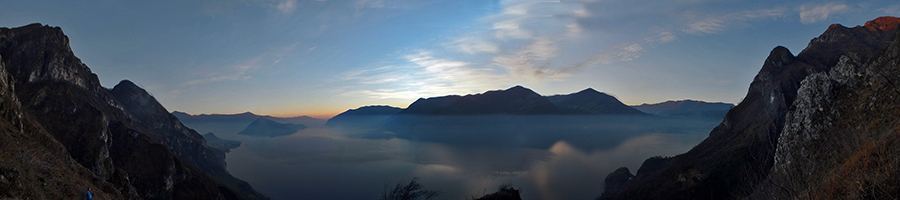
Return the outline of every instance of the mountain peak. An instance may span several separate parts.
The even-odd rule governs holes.
[[[537,93],[532,90],[528,88],[524,87],[520,85],[517,85],[503,91],[503,92],[507,92],[524,93]]]
[[[887,31],[899,25],[900,25],[900,18],[888,16],[882,16],[870,21],[868,21],[862,26],[868,30],[873,31]]]
[[[141,88],[131,81],[126,79],[122,79],[115,87],[114,85],[114,90],[117,88],[119,88],[119,90],[124,89],[132,90]]]
[[[783,46],[776,46],[770,53],[765,62],[767,65],[771,66],[780,67],[792,62],[795,58],[795,57],[790,51],[790,50]]]

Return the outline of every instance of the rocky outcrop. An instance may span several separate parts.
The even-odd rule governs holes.
[[[842,55],[856,53],[856,61],[865,62],[874,56],[891,42],[890,38],[897,32],[896,24],[900,24],[900,20],[892,17],[883,17],[866,24],[876,27],[861,26],[849,28],[834,24],[820,36],[812,40],[808,46],[795,57],[785,47],[777,47],[770,53],[758,75],[754,78],[747,95],[742,102],[728,112],[720,125],[712,130],[708,138],[689,151],[673,158],[671,162],[657,172],[638,176],[628,183],[621,192],[605,194],[601,199],[637,199],[664,196],[673,199],[687,199],[700,198],[727,199],[743,197],[752,194],[761,182],[767,178],[776,161],[776,150],[781,143],[779,139],[790,118],[786,116],[795,102],[802,81],[812,74],[828,71],[837,64]]]
[[[230,152],[230,150],[239,147],[242,143],[239,141],[223,139],[218,137],[214,134],[214,133],[210,132],[208,133],[203,135],[203,136],[206,140],[209,147],[215,148],[225,152]]]
[[[508,186],[504,186],[499,189],[499,191],[474,199],[475,200],[521,200],[520,191],[514,188]]]
[[[75,198],[83,195],[88,188],[92,188],[94,196],[99,199],[125,199],[118,189],[112,184],[101,179],[89,170],[78,163],[66,152],[66,148],[54,139],[34,118],[31,114],[24,109],[16,93],[15,78],[9,74],[2,54],[0,54],[0,199],[60,199]],[[0,29],[0,32],[8,31]]]
[[[850,53],[840,58],[838,64],[831,70],[810,75],[803,81],[796,100],[786,116],[787,120],[777,146],[775,163],[765,181],[761,183],[753,197],[785,199],[794,198],[817,199],[894,199],[900,188],[893,187],[900,178],[896,165],[900,163],[900,151],[895,148],[900,139],[898,115],[895,111],[900,109],[900,104],[894,98],[900,94],[897,83],[900,76],[900,35],[895,35],[891,44],[865,63],[856,54]],[[866,23],[867,30],[885,30],[885,26],[875,26],[886,24],[896,25],[900,20],[890,21],[880,18]]]
[[[625,184],[633,178],[634,176],[627,167],[621,167],[607,175],[604,181],[605,186],[604,187],[604,192],[614,193],[624,188]]]
[[[97,76],[73,54],[68,45],[68,39],[59,28],[34,24],[12,29],[0,28],[0,56],[12,79],[18,101],[22,103],[22,112],[33,117],[35,122],[65,148],[70,158],[89,171],[101,181],[111,185],[125,199],[212,199],[253,198],[254,195],[237,196],[235,191],[258,194],[248,187],[241,188],[227,187],[199,168],[203,158],[216,158],[203,155],[204,140],[177,131],[169,132],[159,131],[178,125],[166,123],[151,112],[162,108],[147,99],[136,99],[135,105],[152,105],[145,110],[135,109],[126,110],[126,105],[122,103],[108,90],[100,85]],[[171,141],[168,137],[174,134],[182,134],[181,141]],[[185,154],[194,148],[200,155]],[[139,119],[136,115],[150,118]]]

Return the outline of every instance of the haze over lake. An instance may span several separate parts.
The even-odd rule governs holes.
[[[689,118],[609,115],[611,116],[542,116],[536,118],[577,118],[619,118],[607,122],[595,120],[590,130],[569,134],[540,131],[533,134],[552,135],[564,135],[562,139],[548,142],[549,146],[539,148],[532,145],[491,145],[491,141],[466,142],[440,141],[434,142],[409,140],[392,137],[371,138],[362,132],[328,127],[318,124],[288,136],[276,137],[256,137],[236,134],[247,124],[233,123],[185,123],[201,132],[214,132],[221,138],[243,141],[242,145],[227,154],[228,169],[233,175],[246,181],[262,192],[276,199],[373,199],[380,196],[385,187],[417,177],[426,189],[444,191],[438,199],[462,199],[481,196],[496,191],[499,185],[510,184],[521,191],[523,199],[595,199],[603,190],[603,180],[608,173],[623,165],[636,170],[646,158],[659,155],[669,156],[686,151],[704,139],[708,133],[720,120],[699,117]],[[629,121],[637,130],[621,132],[622,121]],[[455,137],[461,141],[479,137]],[[514,133],[499,132],[495,135],[518,135]],[[577,141],[580,138],[591,138],[592,142]],[[483,120],[492,116],[474,116]],[[640,129],[641,126],[655,129]],[[509,141],[495,141],[499,144]]]

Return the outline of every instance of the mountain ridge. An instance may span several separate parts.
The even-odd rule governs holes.
[[[663,196],[673,199],[731,199],[745,197],[752,194],[770,175],[770,171],[776,162],[776,150],[787,120],[787,115],[795,105],[801,84],[809,75],[828,71],[837,64],[843,55],[854,54],[859,62],[865,62],[870,58],[881,55],[884,48],[896,40],[897,26],[889,29],[861,27],[848,28],[841,25],[832,25],[821,35],[811,40],[808,46],[795,57],[786,47],[778,46],[772,50],[752,83],[744,100],[728,112],[720,125],[711,131],[709,137],[687,152],[655,163],[662,166],[628,180],[620,190],[605,193],[599,199],[644,199]],[[894,24],[900,24],[900,19],[893,17],[880,17],[875,24],[888,24],[884,21],[890,21]]]
[[[204,163],[211,163],[199,158],[218,158],[187,154],[205,152],[204,140],[188,135],[180,142],[199,144],[196,149],[168,146],[167,136],[179,135],[162,127],[150,126],[136,117],[128,105],[120,102],[110,90],[101,86],[98,77],[71,51],[68,38],[59,27],[51,27],[38,24],[32,24],[17,28],[0,28],[0,60],[11,78],[18,102],[22,102],[22,112],[30,113],[41,128],[49,133],[54,139],[65,147],[69,157],[95,175],[97,179],[113,185],[113,187],[99,187],[97,193],[118,193],[125,199],[246,199],[266,198],[244,183],[240,185],[239,180],[233,179],[239,187],[215,180],[217,174],[204,171]],[[153,121],[168,127],[178,126],[170,121]],[[154,112],[136,112],[143,116],[156,116]]]

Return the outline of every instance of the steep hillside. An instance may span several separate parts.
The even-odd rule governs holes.
[[[16,94],[15,84],[16,80],[7,73],[7,67],[0,53],[0,199],[77,199],[84,196],[87,189],[91,188],[93,195],[99,199],[120,199],[124,198],[116,186],[103,180],[84,167],[77,163],[66,151],[65,147],[54,139],[32,116],[29,112],[25,112]],[[7,31],[0,28],[0,32]]]
[[[839,63],[829,71],[810,75],[803,81],[797,98],[786,116],[786,122],[777,146],[774,166],[753,197],[784,199],[794,198],[811,199],[896,199],[900,193],[900,167],[900,151],[897,147],[900,142],[900,104],[895,98],[900,96],[900,41],[900,35],[895,35],[889,46],[865,63],[855,54],[851,53],[841,57]],[[883,18],[866,24],[867,28],[873,24],[886,24]]]
[[[237,199],[262,197],[251,189],[230,187],[219,182],[201,169],[204,158],[215,158],[208,155],[196,155],[189,153],[193,148],[195,153],[204,153],[205,143],[201,138],[184,135],[180,141],[167,141],[170,137],[184,132],[166,132],[164,127],[175,127],[179,125],[156,119],[163,119],[153,115],[146,115],[149,125],[137,118],[144,111],[152,111],[159,108],[136,109],[126,110],[126,106],[105,88],[101,87],[97,76],[75,56],[69,47],[68,39],[59,28],[34,24],[12,29],[0,28],[0,55],[7,71],[12,78],[18,102],[22,102],[22,112],[33,117],[35,122],[65,148],[68,155],[81,166],[91,171],[96,178],[109,184],[126,199]],[[167,146],[176,143],[184,146]],[[213,161],[214,166],[222,161]]]
[[[900,19],[891,17],[883,17],[866,23],[866,25],[849,28],[839,25],[832,25],[820,36],[812,40],[806,49],[795,57],[785,47],[776,47],[770,54],[759,73],[751,84],[747,95],[742,102],[728,112],[720,125],[712,130],[708,138],[686,153],[670,158],[664,159],[661,167],[657,170],[648,170],[638,174],[619,191],[605,193],[600,199],[650,199],[663,196],[672,199],[730,199],[746,196],[755,191],[757,185],[768,177],[770,170],[776,162],[776,148],[782,143],[779,139],[785,126],[789,109],[794,105],[801,83],[808,75],[827,71],[836,65],[841,56],[854,53],[860,62],[866,62],[887,45],[897,31],[896,25],[900,23]]]

